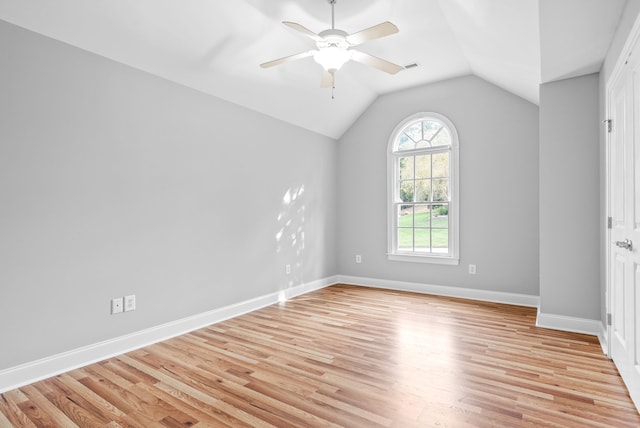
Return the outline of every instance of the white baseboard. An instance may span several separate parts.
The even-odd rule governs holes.
[[[609,349],[608,336],[607,327],[602,323],[600,323],[600,330],[598,334],[598,338],[604,354],[611,358]]]
[[[521,294],[464,288],[447,286],[435,285],[379,279],[339,275],[338,274],[337,279],[339,283],[351,285],[363,286],[421,293],[476,300],[498,303],[502,303],[530,307],[539,307],[539,296]]]
[[[603,343],[603,341],[607,334],[603,334],[603,327],[601,321],[597,320],[588,319],[543,313],[538,310],[536,325],[539,327],[572,332],[581,333],[597,336],[604,350],[604,344],[606,344],[606,339]]]
[[[283,299],[287,299],[335,284],[337,277],[334,276],[291,287],[280,291],[185,318],[80,348],[61,353],[0,371],[0,394],[7,391],[118,355],[174,337],[277,303]]]

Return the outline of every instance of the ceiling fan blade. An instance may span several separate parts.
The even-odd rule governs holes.
[[[261,68],[267,68],[271,67],[285,63],[312,56],[318,51],[315,50],[312,50],[305,52],[285,57],[271,61],[260,64]]]
[[[334,82],[335,74],[329,72],[323,69],[322,73],[321,82],[321,88],[330,88],[334,86]]]
[[[353,53],[351,59],[366,65],[373,67],[390,74],[395,74],[404,69],[404,67],[398,65],[374,56],[361,52],[355,50],[351,50]]]
[[[314,40],[315,41],[321,41],[325,40],[322,37],[303,26],[297,23],[291,22],[283,21],[283,24],[301,33]]]
[[[350,35],[345,38],[352,46],[355,46],[365,42],[397,33],[399,31],[397,27],[392,23],[387,21],[387,22],[382,23]]]

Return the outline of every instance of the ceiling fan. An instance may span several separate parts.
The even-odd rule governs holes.
[[[317,34],[297,23],[284,21],[283,24],[290,28],[299,32],[315,41],[317,49],[308,51],[278,59],[261,64],[261,67],[266,68],[313,56],[314,60],[323,67],[321,86],[335,88],[335,74],[348,60],[353,60],[391,74],[395,74],[405,68],[380,58],[355,50],[351,48],[365,42],[391,35],[399,31],[395,25],[388,21],[352,34],[335,28],[334,9],[336,0],[328,0],[331,6],[331,28]]]

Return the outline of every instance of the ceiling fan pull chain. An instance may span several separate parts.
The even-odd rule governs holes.
[[[335,99],[335,71],[334,71],[330,73],[331,75],[331,80],[332,96],[332,100]]]

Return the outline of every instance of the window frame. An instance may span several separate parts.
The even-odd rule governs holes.
[[[460,200],[459,185],[459,138],[456,128],[448,118],[441,114],[433,112],[418,112],[404,119],[395,127],[389,139],[387,151],[387,208],[388,212],[387,226],[388,260],[396,261],[430,263],[453,265],[459,265],[459,224]],[[400,181],[397,161],[400,157],[431,153],[439,148],[425,148],[400,151],[394,151],[396,141],[402,132],[412,124],[431,119],[440,122],[450,131],[452,139],[449,151],[450,161],[450,192],[448,204],[449,216],[449,252],[445,255],[441,255],[431,252],[425,253],[413,251],[400,251],[397,244],[398,228],[397,220],[396,205],[402,201],[396,199],[400,192],[396,192]]]

